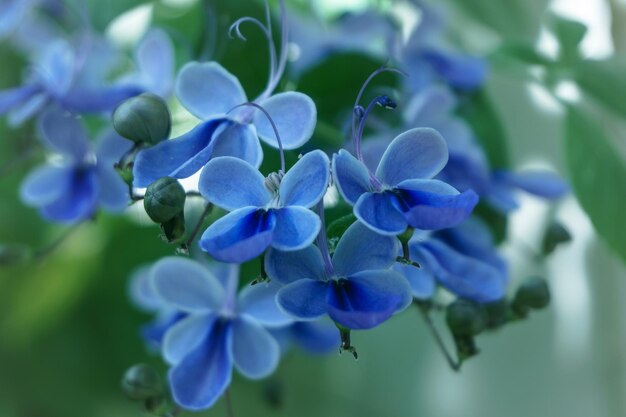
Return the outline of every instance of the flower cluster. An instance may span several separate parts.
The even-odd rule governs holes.
[[[320,30],[313,22],[288,19],[285,1],[279,1],[280,43],[275,44],[270,6],[266,4],[266,22],[247,16],[233,23],[230,32],[242,39],[241,25],[251,23],[263,32],[269,48],[269,77],[261,93],[251,100],[236,77],[216,61],[185,63],[175,78],[172,44],[164,31],[152,28],[135,48],[134,69],[114,76],[119,51],[92,32],[46,41],[46,46],[26,51],[30,64],[23,85],[0,92],[0,112],[15,126],[35,117],[41,144],[51,158],[25,178],[20,194],[25,204],[36,207],[48,221],[75,224],[93,219],[100,209],[117,213],[142,199],[148,216],[160,226],[167,241],[177,246],[177,254],[138,269],[131,281],[131,297],[139,307],[156,315],[156,319],[141,330],[145,340],[170,365],[169,380],[173,401],[183,409],[200,410],[211,407],[229,388],[233,367],[246,378],[257,379],[270,375],[293,344],[313,353],[349,350],[357,357],[349,332],[377,327],[414,303],[426,317],[444,302],[460,362],[476,353],[474,335],[527,315],[528,310],[546,305],[535,301],[537,287],[521,287],[513,301],[508,299],[509,273],[505,259],[499,253],[489,225],[475,209],[484,207],[504,217],[518,206],[515,193],[519,189],[547,199],[558,199],[567,192],[567,185],[553,174],[541,171],[521,173],[492,168],[472,126],[458,114],[459,97],[480,89],[488,73],[485,61],[439,46],[443,20],[439,13],[423,6],[422,21],[404,44],[387,17],[373,12],[343,20],[323,37],[312,37],[305,29]],[[352,129],[341,149],[315,149],[317,107],[310,97],[298,91],[277,91],[288,67],[290,26],[307,57],[294,67],[292,77],[336,51],[355,50],[378,57],[382,46],[370,36],[345,37],[345,33],[362,35],[376,27],[386,55],[393,57],[394,67],[382,66],[365,81],[350,112]],[[395,73],[402,82],[397,100],[382,94],[361,105],[371,81],[381,73]],[[192,129],[171,138],[170,104],[176,101],[199,121]],[[82,115],[105,116],[107,125],[93,147]],[[401,123],[367,124],[376,108],[401,109]],[[189,196],[201,198],[205,208],[192,228],[185,216]],[[259,276],[240,276],[240,265],[251,261],[260,264]],[[13,1],[7,6],[13,16],[23,15],[27,2]],[[178,180],[197,178],[197,189],[186,191]],[[342,214],[326,227],[330,206]],[[13,30],[0,19],[0,37]],[[280,164],[263,154],[279,152]]]

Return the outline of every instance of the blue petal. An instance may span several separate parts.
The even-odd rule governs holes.
[[[354,206],[354,213],[356,217],[368,227],[378,233],[385,235],[396,235],[403,232],[407,227],[407,222],[404,217],[394,206],[392,202],[393,196],[389,191],[382,193],[364,193],[358,200]]]
[[[324,277],[324,265],[321,253],[316,246],[312,245],[302,250],[285,252],[270,248],[265,256],[265,269],[271,280],[276,281],[283,284],[287,284],[300,279],[307,279],[322,280]]]
[[[147,90],[163,97],[166,97],[170,95],[173,85],[175,61],[174,50],[172,43],[165,31],[153,28],[149,30],[139,44],[135,52],[135,58],[139,72]]]
[[[272,247],[284,251],[293,251],[303,249],[312,244],[320,230],[321,222],[317,214],[306,208],[298,206],[291,206],[273,210],[276,217],[276,225],[273,234]]]
[[[99,203],[102,208],[110,212],[116,213],[124,211],[128,206],[130,199],[128,185],[122,179],[118,173],[111,164],[99,163],[97,169],[97,173],[99,193]]]
[[[217,321],[207,334],[203,342],[191,352],[178,364],[170,370],[169,376],[170,384],[175,402],[184,408],[190,410],[202,410],[211,407],[225,391],[230,383],[232,374],[232,328],[230,323]]]
[[[468,218],[478,201],[478,196],[471,190],[461,193],[446,183],[436,180],[408,180],[399,184],[396,190],[396,198],[393,202],[395,207],[403,213],[408,223],[414,228],[426,230],[437,230],[456,226]]]
[[[96,139],[96,147],[95,151],[98,163],[103,162],[103,161],[112,165],[120,160],[123,155],[131,149],[133,145],[131,141],[125,139],[118,135],[116,131],[111,128],[108,128],[101,132]]]
[[[286,173],[281,182],[279,190],[280,202],[282,206],[290,206],[294,205],[308,207],[315,205],[324,195],[328,186],[329,178],[329,167],[330,163],[326,154],[319,150],[315,150],[306,154]]]
[[[87,154],[89,149],[89,142],[87,138],[87,132],[76,118],[58,108],[50,108],[41,115],[38,126],[42,137],[47,145],[57,152],[70,156],[77,161],[82,161]]]
[[[569,191],[569,187],[565,181],[555,173],[547,171],[538,171],[529,171],[517,173],[501,171],[494,173],[494,177],[503,182],[510,185],[521,189],[532,194],[549,199],[557,199],[566,195]]]
[[[32,85],[27,85],[19,87],[3,90],[0,91],[0,115],[4,114],[22,104],[38,93],[39,87]]]
[[[164,360],[171,365],[175,365],[179,363],[191,352],[200,345],[206,336],[207,332],[211,330],[218,318],[215,314],[191,314],[176,323],[168,329],[164,336],[162,343],[162,351]]]
[[[263,151],[253,126],[248,124],[231,123],[213,139],[215,142],[213,152],[213,157],[224,156],[232,156],[244,160],[257,169],[261,165],[263,157]]]
[[[59,198],[48,204],[41,207],[41,215],[45,218],[54,221],[65,223],[72,223],[84,220],[93,215],[97,209],[98,195],[98,190],[97,177],[94,169],[90,167],[86,169],[80,169],[74,168],[69,179],[64,185],[66,188]]]
[[[73,167],[70,166],[60,167],[49,165],[43,165],[30,173],[25,179],[20,188],[20,196],[23,202],[28,205],[39,207],[52,203],[61,197],[66,191],[73,175]]]
[[[307,322],[296,322],[291,327],[292,336],[298,346],[308,353],[317,354],[324,354],[336,350],[340,345],[340,336],[338,330],[332,321],[325,319]]]
[[[255,207],[245,207],[234,211],[214,222],[204,233],[200,241],[200,247],[216,259],[223,262],[242,263],[254,258],[264,252],[272,241],[273,232],[276,224],[276,218],[272,211],[259,210]]]
[[[272,197],[269,191],[264,185],[265,178],[259,171],[245,161],[234,157],[227,156],[212,159],[205,167],[201,174],[198,186],[201,193],[207,200],[224,209],[230,211],[248,206],[263,207],[267,205]]]
[[[135,306],[146,312],[153,312],[159,310],[162,306],[162,302],[153,289],[151,277],[151,268],[148,266],[141,266],[134,271],[131,276],[128,287],[129,297]]]
[[[448,160],[448,149],[445,141],[438,132],[430,128],[414,128],[401,134],[394,139],[384,153],[375,175],[387,185],[394,186],[405,180],[432,178],[444,168]]]
[[[200,119],[206,119],[216,116],[225,114],[234,107],[247,101],[246,96],[237,78],[227,71],[219,64],[215,62],[200,63],[195,61],[185,65],[179,73],[176,83],[176,94],[184,107]]]
[[[422,244],[419,251],[431,268],[433,273],[439,282],[450,291],[460,297],[467,298],[479,302],[488,302],[497,300],[503,297],[505,293],[506,278],[494,267],[486,263],[460,253],[441,242],[433,239]]]
[[[485,60],[481,58],[457,53],[444,52],[440,50],[430,49],[423,54],[424,58],[430,63],[437,72],[448,84],[459,89],[466,90],[472,90],[481,86],[484,82],[487,75],[488,68]]]
[[[168,176],[180,179],[189,177],[201,169],[211,158],[214,144],[212,137],[217,134],[222,125],[230,123],[225,119],[214,119],[199,124],[190,131],[180,137],[162,142],[152,147],[143,150],[138,153],[134,163],[133,171],[134,177],[134,186],[144,188],[160,178]]]
[[[371,190],[369,174],[365,166],[347,151],[342,149],[339,153],[334,155],[332,165],[333,175],[338,191],[347,202],[353,205],[357,202],[358,198],[363,194]]]
[[[47,93],[38,93],[32,96],[25,102],[20,104],[8,113],[7,121],[10,127],[15,128],[20,126],[28,120],[35,116],[38,113],[48,104],[50,97]]]
[[[393,269],[405,277],[411,288],[413,297],[417,299],[424,300],[431,298],[434,294],[436,289],[435,279],[432,273],[426,264],[421,264],[420,268],[410,265],[398,262],[394,264]]]
[[[370,329],[389,319],[393,314],[406,308],[412,300],[410,287],[407,282],[399,273],[389,270],[372,270],[360,272],[346,279],[335,282],[329,296],[328,311],[330,317],[338,323],[350,329]]]
[[[371,173],[375,172],[381,160],[384,153],[391,142],[387,137],[375,137],[373,138],[369,138],[361,145],[364,164]],[[353,161],[357,158],[352,157]]]
[[[59,97],[63,96],[68,91],[72,84],[77,65],[76,58],[71,46],[65,39],[59,39],[48,44],[39,57],[35,66],[34,70],[39,80],[52,95]]]
[[[185,312],[205,312],[218,311],[223,304],[225,296],[224,289],[216,278],[201,264],[190,259],[179,257],[167,257],[157,262],[152,269],[152,280],[155,291],[161,299],[172,307]]]
[[[267,376],[275,370],[278,364],[280,357],[280,349],[278,344],[268,331],[255,321],[242,317],[238,317],[233,323],[233,358],[235,366],[241,374],[250,379],[259,379]]]
[[[379,269],[386,269],[392,265],[396,258],[400,247],[398,239],[392,236],[384,236],[377,233],[357,221],[348,228],[339,241],[334,252],[332,260],[336,274],[341,277],[346,277],[361,271]]]
[[[301,279],[290,283],[280,289],[277,295],[277,301],[279,306],[287,313],[298,319],[305,320],[311,320],[321,317],[327,313],[327,297],[330,288],[328,282],[308,279]]]
[[[259,103],[267,112],[274,121],[284,149],[290,150],[300,147],[306,143],[312,136],[315,128],[317,115],[316,107],[312,99],[306,95],[298,92],[286,92],[284,93],[276,94],[264,100]],[[260,138],[273,147],[278,149],[278,145],[274,131],[267,117],[264,113],[257,111],[254,115],[254,123]]]
[[[133,85],[94,86],[88,86],[76,85],[66,94],[58,100],[64,108],[77,113],[87,113],[108,112],[113,111],[122,102],[127,99],[143,93],[146,89]]]
[[[278,327],[290,324],[293,320],[279,309],[276,302],[276,294],[280,287],[273,281],[268,283],[260,283],[253,285],[248,285],[240,292],[238,300],[238,309],[239,313],[251,317],[262,325],[268,327]]]

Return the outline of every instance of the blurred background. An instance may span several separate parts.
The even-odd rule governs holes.
[[[486,90],[500,125],[485,126],[503,134],[498,146],[506,148],[509,167],[551,167],[573,182],[575,193],[554,207],[528,196],[506,226],[507,242],[502,249],[512,264],[512,282],[533,274],[545,274],[552,291],[552,305],[526,320],[478,337],[481,354],[466,363],[459,374],[449,369],[416,310],[408,310],[373,331],[352,334],[360,356],[357,362],[350,355],[313,357],[294,351],[283,360],[277,373],[266,381],[251,382],[235,376],[232,394],[235,416],[392,416],[469,417],[626,416],[626,225],[621,216],[626,214],[626,2],[622,0],[445,0],[448,42],[461,50],[488,57],[491,67]],[[83,224],[47,256],[24,265],[0,267],[0,417],[141,416],[142,410],[123,396],[118,385],[125,370],[134,363],[147,362],[165,371],[160,359],[146,350],[137,329],[150,318],[138,312],[128,300],[127,281],[135,267],[172,253],[172,247],[160,241],[158,228],[145,220],[138,210],[119,218],[100,214],[95,224]],[[266,47],[251,36],[248,43],[229,39],[225,30],[232,21],[243,15],[262,16],[262,2],[247,0],[166,0],[147,2],[139,0],[83,0],[91,12],[93,27],[129,50],[150,25],[165,27],[173,36],[179,67],[198,51],[211,55],[239,77],[247,91],[260,91],[266,78]],[[42,221],[35,210],[22,206],[17,193],[20,182],[36,161],[26,154],[33,140],[32,126],[11,130],[2,121],[0,127],[0,243],[44,248],[68,231]],[[340,132],[341,114],[348,112],[363,80],[385,61],[385,57],[341,51],[305,71],[295,87],[315,98],[323,125],[315,133],[320,143],[339,148],[332,126]],[[299,13],[313,13],[329,22],[347,13],[374,7],[407,19],[402,2],[355,0],[288,1]],[[543,269],[532,264],[521,247],[538,246],[547,215],[557,217],[572,233],[573,242],[558,248]],[[579,21],[588,28],[580,44],[581,62],[561,62],[554,71],[538,64],[538,57],[556,58],[566,42],[552,23],[556,15]],[[0,89],[18,85],[25,61],[7,43],[0,43]],[[573,102],[594,116],[574,124],[567,106]],[[186,130],[186,116],[174,110],[175,129]],[[226,413],[223,402],[201,415],[222,416]],[[216,14],[209,19],[204,12],[207,3]],[[381,78],[380,85],[393,85],[393,77]],[[570,148],[582,149],[577,160]],[[443,319],[436,322],[444,330]]]

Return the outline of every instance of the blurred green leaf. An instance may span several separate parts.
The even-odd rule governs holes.
[[[565,134],[565,154],[574,191],[584,209],[590,217],[597,231],[622,258],[626,261],[626,223],[622,221],[626,204],[626,155],[617,142],[602,126],[588,114],[583,112],[576,108],[570,107],[567,114],[567,124]]]
[[[483,146],[492,168],[498,169],[510,167],[510,160],[509,156],[505,130],[502,124],[501,119],[488,96],[486,91],[482,89],[469,96],[460,109],[460,114],[470,125],[473,129],[477,138]]]
[[[572,64],[580,59],[579,46],[584,37],[587,32],[587,27],[582,23],[555,15],[551,15],[548,22],[548,26],[552,30],[558,41],[560,48],[559,57],[562,62]]]
[[[523,39],[532,40],[536,39],[538,35],[540,27],[541,19],[547,7],[549,0],[511,0],[503,1],[481,0],[451,0],[455,8],[465,12],[470,17],[493,30],[503,38],[515,40]]]
[[[609,59],[605,60],[586,60],[579,63],[575,70],[574,76],[579,85],[583,90],[608,108],[614,111],[623,117],[626,117],[626,75],[626,61],[618,59]]]

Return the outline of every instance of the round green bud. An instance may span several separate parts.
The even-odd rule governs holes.
[[[449,328],[454,335],[467,336],[473,336],[478,334],[483,331],[486,325],[486,319],[484,311],[479,304],[469,300],[458,299],[447,306],[446,313],[446,321]]]
[[[529,278],[528,278],[521,284],[516,293],[514,300],[514,305],[523,308],[542,309],[549,305],[551,297],[548,285],[545,279],[541,277],[534,276]]]
[[[560,222],[554,221],[548,225],[543,238],[542,245],[542,251],[545,256],[551,253],[561,244],[571,241],[572,237],[570,233]]]
[[[183,211],[186,198],[186,194],[183,188],[176,179],[169,177],[163,177],[149,185],[144,196],[144,207],[147,213],[152,220],[157,223],[164,223],[170,220]]]
[[[120,104],[115,110],[113,114],[113,125],[118,134],[125,138],[137,143],[141,143],[156,144],[168,138],[171,130],[171,117],[165,101],[159,96],[149,93],[145,93],[138,96],[133,97]]]
[[[154,368],[145,364],[137,364],[128,369],[123,377],[121,386],[125,395],[132,400],[137,401],[145,401],[160,398],[163,394],[163,384],[160,376]]]

